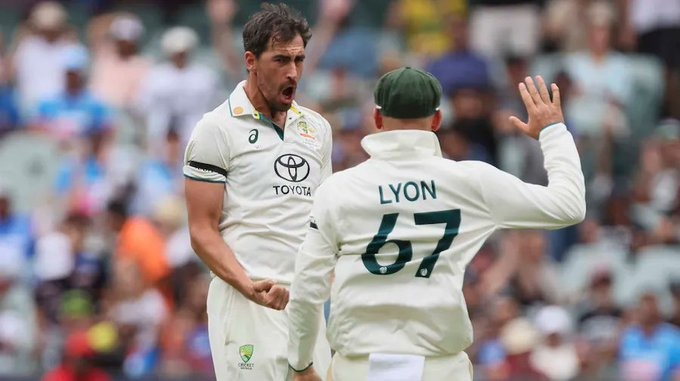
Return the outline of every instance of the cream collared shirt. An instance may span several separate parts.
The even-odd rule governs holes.
[[[292,281],[295,257],[306,233],[313,195],[321,182],[331,174],[331,158],[332,132],[329,123],[317,113],[294,103],[287,114],[284,128],[280,129],[254,109],[246,95],[243,82],[237,85],[226,102],[203,116],[193,131],[186,149],[183,171],[185,177],[198,181],[223,183],[225,188],[223,210],[219,226],[222,236],[252,279],[271,279],[287,285]]]
[[[321,304],[331,296],[331,309],[327,333],[331,347],[345,357],[363,356],[373,353],[393,353],[432,356],[453,355],[467,348],[472,342],[472,328],[462,290],[465,268],[489,236],[499,228],[541,228],[554,229],[580,222],[585,214],[584,183],[578,154],[572,136],[562,123],[543,129],[539,138],[549,179],[548,187],[524,183],[515,177],[483,162],[449,160],[442,158],[437,138],[433,133],[415,130],[382,132],[363,138],[362,146],[372,157],[358,166],[332,175],[317,191],[309,230],[298,257],[288,310],[290,321],[289,362],[294,369],[304,369],[310,362]],[[330,275],[335,277],[331,288]]]

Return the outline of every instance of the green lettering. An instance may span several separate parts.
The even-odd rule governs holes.
[[[380,202],[382,204],[387,204],[392,203],[392,200],[385,200],[383,192],[383,190],[382,186],[379,186],[379,190]]]
[[[395,197],[395,202],[397,203],[401,202],[399,200],[399,193],[403,184],[399,183],[396,189],[394,188],[392,184],[389,184],[390,189],[392,190],[393,194]]]
[[[436,192],[436,188],[434,180],[430,180],[430,183],[431,187],[428,187],[428,185],[425,181],[421,181],[421,187],[424,201],[425,200],[427,199],[426,194],[427,193],[429,193],[432,199],[436,199],[437,197]]]
[[[405,198],[409,201],[416,201],[420,196],[420,192],[418,186],[415,182],[411,181],[410,181],[405,184],[403,191],[404,191]],[[410,185],[415,191],[415,193],[413,196],[409,196],[409,192],[408,191]]]

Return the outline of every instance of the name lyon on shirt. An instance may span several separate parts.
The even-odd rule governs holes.
[[[413,202],[421,200],[427,200],[428,196],[433,199],[437,199],[436,186],[434,180],[429,180],[429,182],[423,181],[418,182],[414,181],[409,181],[405,183],[389,184],[387,186],[379,185],[378,189],[380,201],[381,204],[399,203],[405,199],[406,201]]]

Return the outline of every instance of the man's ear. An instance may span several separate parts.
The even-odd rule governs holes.
[[[256,73],[256,65],[257,58],[254,53],[250,52],[251,51],[246,51],[244,54],[244,58],[246,69],[249,73]]]
[[[383,125],[383,121],[382,116],[378,108],[374,108],[373,115],[374,120],[376,128],[378,129],[382,129]]]
[[[437,110],[433,116],[431,128],[433,132],[435,132],[439,130],[441,126],[442,120],[441,110]]]

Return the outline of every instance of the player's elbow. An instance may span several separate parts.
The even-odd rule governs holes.
[[[572,215],[571,224],[576,224],[580,223],[585,219],[586,213],[586,205],[585,200],[581,200]]]
[[[568,207],[564,208],[564,212],[563,221],[565,226],[574,225],[580,223],[585,219],[586,211],[586,204],[584,195],[580,195],[575,197],[568,203]]]

